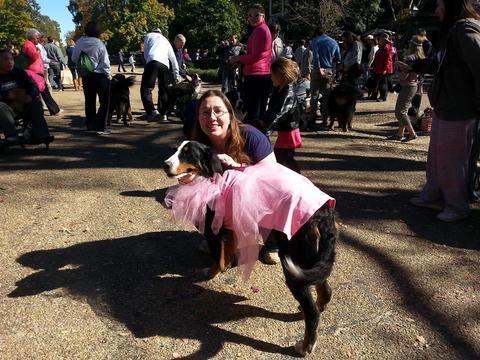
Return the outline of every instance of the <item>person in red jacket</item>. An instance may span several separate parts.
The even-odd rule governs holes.
[[[248,16],[249,22],[253,30],[248,40],[247,47],[247,52],[245,55],[233,56],[229,61],[234,64],[237,63],[243,64],[243,73],[245,77],[244,85],[245,95],[245,102],[247,114],[243,122],[254,124],[259,120],[262,119],[266,111],[267,101],[272,88],[270,67],[271,63],[272,37],[269,29],[265,21],[265,11],[262,5],[258,4],[254,4],[249,7]]]
[[[393,72],[393,62],[392,58],[393,54],[393,47],[388,34],[383,32],[378,35],[379,40],[379,50],[376,52],[373,64],[373,68],[375,76],[376,82],[376,87],[371,98],[378,101],[386,101],[388,92],[388,82],[390,81],[390,77]]]
[[[36,83],[41,93],[42,98],[49,111],[50,115],[59,115],[63,112],[53,98],[49,90],[44,81],[44,67],[42,58],[40,53],[36,46],[39,42],[41,35],[39,31],[35,29],[29,29],[26,33],[26,38],[27,38],[22,47],[22,53],[28,57],[29,63],[25,70]]]

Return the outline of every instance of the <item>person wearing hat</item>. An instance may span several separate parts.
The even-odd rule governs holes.
[[[395,108],[395,115],[398,121],[399,127],[397,133],[388,139],[397,140],[404,142],[408,142],[417,138],[417,136],[408,115],[408,108],[409,110],[413,98],[417,92],[419,76],[412,68],[413,65],[416,60],[426,58],[423,52],[422,43],[416,35],[414,35],[409,42],[407,53],[408,54],[404,60],[395,62],[395,70],[398,76],[399,84],[401,85],[401,89],[398,95]],[[408,137],[404,137],[405,130],[407,130],[409,135]]]
[[[389,33],[383,32],[378,35],[379,46],[379,50],[376,52],[373,63],[373,69],[375,76],[376,83],[376,87],[372,95],[372,99],[379,101],[386,101],[388,92],[388,84],[390,75],[393,73],[393,48]]]
[[[421,28],[422,29],[418,29],[417,34],[417,36],[419,40],[422,44],[423,50],[426,58],[428,58],[431,54],[433,50],[433,46],[431,42],[427,37],[427,33],[426,30]]]

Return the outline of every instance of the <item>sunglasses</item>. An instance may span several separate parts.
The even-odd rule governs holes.
[[[251,18],[257,18],[265,15],[262,13],[258,13],[256,14],[248,14],[248,17]]]

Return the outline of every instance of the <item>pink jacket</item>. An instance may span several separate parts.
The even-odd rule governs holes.
[[[272,39],[270,31],[266,23],[262,22],[254,29],[247,42],[247,54],[240,56],[239,61],[240,63],[244,64],[243,73],[245,75],[265,75],[270,74],[271,57],[272,47]]]
[[[30,61],[30,63],[26,70],[30,70],[32,72],[36,74],[40,74],[43,78],[44,70],[44,65],[39,51],[36,47],[30,40],[26,40],[22,48],[22,52],[29,57]]]

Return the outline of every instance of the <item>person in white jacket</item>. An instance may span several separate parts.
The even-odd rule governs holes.
[[[146,63],[142,77],[140,92],[141,98],[145,110],[145,114],[139,119],[150,121],[155,121],[159,119],[163,121],[167,121],[167,109],[168,97],[167,88],[171,78],[171,72],[173,72],[173,77],[175,82],[180,82],[179,67],[172,47],[167,38],[162,35],[161,31],[157,28],[145,36],[144,43],[144,57]],[[155,87],[158,78],[158,92],[157,109],[155,109],[152,96],[152,92]]]
[[[85,36],[81,37],[77,42],[72,57],[72,61],[78,64],[79,59],[82,52],[86,54],[90,59],[94,66],[93,72],[82,75],[83,89],[85,100],[86,125],[87,131],[95,131],[101,134],[109,134],[105,127],[107,121],[110,93],[110,87],[111,71],[109,57],[107,50],[103,42],[99,38],[102,32],[100,25],[91,20],[85,27]],[[96,109],[96,98],[98,94],[100,105],[97,113]]]

